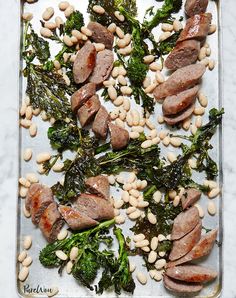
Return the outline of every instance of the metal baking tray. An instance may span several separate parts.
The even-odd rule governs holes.
[[[43,237],[39,229],[34,226],[30,219],[25,218],[22,211],[24,202],[19,195],[17,207],[17,235],[16,278],[17,292],[20,297],[47,297],[45,291],[55,286],[59,287],[59,292],[56,297],[66,298],[87,297],[94,297],[96,294],[79,285],[73,277],[63,272],[62,276],[58,275],[57,269],[48,269],[43,267],[40,263],[38,257],[40,250],[46,245],[46,241]],[[201,89],[208,96],[209,102],[206,112],[203,118],[207,123],[209,109],[213,107],[222,108],[222,90],[221,39],[221,14],[220,1],[214,1],[210,0],[208,10],[213,16],[213,23],[218,25],[217,33],[210,35],[207,39],[212,49],[212,53],[211,57],[217,61],[216,65],[213,71],[206,71],[202,81]],[[218,240],[219,246],[215,245],[210,255],[200,262],[203,265],[207,265],[215,269],[219,272],[219,276],[214,282],[207,284],[197,297],[219,297],[222,289],[223,263],[222,256],[223,223],[222,218],[223,198],[222,194],[214,200],[217,206],[217,216],[211,217],[207,212],[207,198],[203,195],[200,202],[205,211],[205,216],[203,220],[203,225],[208,228],[219,227]],[[35,157],[39,152],[46,151],[52,152],[49,144],[46,133],[50,123],[42,121],[40,117],[34,117],[33,120],[38,126],[38,135],[34,138],[30,138],[28,130],[19,128],[19,178],[29,172],[37,172]],[[17,277],[21,265],[17,262],[17,255],[22,249],[23,236],[32,234],[33,244],[28,253],[33,258],[33,262],[30,268],[30,273],[25,282],[18,282]],[[29,11],[33,13],[34,17],[32,21],[34,29],[39,32],[40,24],[39,20],[45,8],[52,5],[56,10],[55,15],[63,15],[58,8],[59,0],[40,0],[33,4],[28,4],[21,0],[19,10],[21,15],[24,11]],[[164,289],[163,283],[154,281],[149,278],[146,285],[142,286],[137,280],[134,271],[134,276],[136,287],[133,297],[174,297],[174,295]],[[222,127],[220,127],[217,132],[212,141],[214,148],[211,153],[213,157],[217,162],[219,167],[219,173],[218,182],[222,188],[223,183],[222,162]],[[137,0],[138,11],[141,20],[146,9],[153,5],[162,5],[154,0]],[[51,186],[62,177],[62,174],[58,174],[51,172],[49,176],[39,175],[40,182],[44,183]],[[70,0],[70,3],[83,13],[85,17],[85,22],[88,21],[87,7],[88,1],[84,1]],[[19,106],[25,96],[26,81],[20,72],[19,85]],[[157,124],[156,119],[161,110],[161,105],[157,103],[154,114],[150,117],[156,125],[158,130],[165,129],[165,125]],[[22,161],[22,153],[24,149],[29,147],[33,149],[33,158],[28,162]],[[142,257],[136,257],[135,262],[137,266],[137,270],[144,270]],[[129,227],[132,225],[128,222],[121,226],[126,236],[130,234]],[[104,297],[117,297],[113,292],[107,292],[102,295]],[[167,149],[161,146],[161,154],[165,154]],[[105,103],[108,110],[112,109],[111,103]],[[116,198],[118,193],[112,187],[112,193]],[[20,69],[23,69],[23,61],[20,59]],[[172,146],[167,151],[177,151]],[[129,297],[130,295],[122,293],[121,297]],[[193,179],[200,181],[200,174]],[[19,33],[22,38],[22,22]],[[183,10],[178,15],[184,15]],[[180,132],[187,134],[184,130]],[[173,128],[173,133],[177,131]]]

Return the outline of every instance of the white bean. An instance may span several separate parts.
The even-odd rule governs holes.
[[[162,145],[168,146],[170,143],[170,137],[168,136],[164,138],[162,142],[164,144]]]
[[[114,214],[115,216],[119,216],[120,214],[120,210],[118,209],[114,209]]]
[[[158,70],[157,69],[155,76],[156,79],[159,84],[163,83],[165,80],[165,79],[162,73]]]
[[[66,18],[68,18],[74,11],[74,6],[71,5],[70,4],[64,12]]]
[[[132,131],[140,133],[144,132],[144,128],[141,126],[133,126],[131,130]]]
[[[181,138],[175,137],[171,137],[170,140],[170,144],[175,147],[177,147],[181,146],[182,142]]]
[[[116,33],[120,39],[123,39],[124,38],[124,34],[123,30],[119,27],[117,25],[116,29]]]
[[[70,2],[65,1],[61,1],[58,6],[60,10],[64,11],[64,9],[65,11],[70,4],[68,3]]]
[[[117,92],[115,88],[111,85],[112,86],[109,86],[107,90],[108,92],[108,94],[111,100],[114,101],[117,97]]]
[[[211,59],[210,58],[208,65],[209,70],[213,70],[215,67],[215,60]]]
[[[139,242],[145,239],[145,235],[141,233],[139,234],[137,234],[133,236],[133,241],[135,242]]]
[[[162,65],[156,62],[154,62],[149,65],[149,69],[152,71],[159,71],[157,70],[161,71],[162,69]]]
[[[155,251],[157,249],[158,243],[158,238],[157,237],[153,237],[151,241],[151,244],[150,245],[152,250]]]
[[[114,175],[109,175],[108,178],[109,184],[111,185],[115,184],[115,179]]]
[[[143,285],[145,285],[147,282],[147,278],[145,274],[141,272],[138,272],[136,275],[137,278],[139,282]]]
[[[196,126],[192,124],[190,128],[190,130],[193,135],[196,134],[197,130],[197,127]]]
[[[129,198],[129,204],[132,206],[137,207],[138,203],[137,199],[135,197],[131,196]]]
[[[124,178],[122,176],[118,176],[116,179],[117,182],[121,184],[124,184]]]
[[[114,78],[118,77],[119,73],[119,68],[118,67],[114,67],[111,74],[113,78]]]
[[[60,26],[64,24],[64,23],[61,17],[57,16],[55,19],[55,21],[57,28],[58,28],[62,27]]]
[[[116,216],[115,219],[116,224],[123,224],[125,221],[125,217],[122,215],[118,215],[120,216]]]
[[[25,119],[21,119],[20,121],[20,125],[25,128],[29,128],[31,126],[32,122],[31,120]]]
[[[152,139],[152,145],[159,144],[160,142],[160,138],[158,137],[156,137]]]
[[[102,6],[98,5],[94,5],[93,8],[92,8],[95,13],[100,14],[104,14],[105,12],[105,10]]]
[[[53,165],[52,170],[55,172],[61,172],[64,166],[65,165],[61,162],[57,162]]]
[[[151,84],[151,78],[147,76],[144,80],[143,83],[143,87],[146,88]]]
[[[154,276],[154,279],[157,281],[161,281],[162,279],[162,273],[159,271],[157,271]]]
[[[92,36],[92,31],[86,27],[84,26],[81,27],[81,32],[87,36],[89,37]]]
[[[148,257],[148,262],[150,263],[154,263],[156,261],[157,257],[157,252],[156,252],[152,250],[149,254]]]
[[[46,37],[44,38],[48,38],[52,36],[53,34],[51,30],[47,28],[41,28],[40,31],[41,36]]]
[[[123,75],[119,75],[118,78],[119,85],[120,84],[124,86],[128,85],[127,84],[127,81]]]
[[[147,216],[148,220],[151,224],[156,224],[157,222],[156,216],[152,213],[150,211]]]
[[[68,231],[66,229],[62,229],[57,236],[58,241],[59,240],[62,240],[66,238],[68,234]]]
[[[178,22],[177,18],[175,21],[174,19],[173,26],[174,31],[178,32],[179,31],[183,28],[183,26],[179,20]]]
[[[160,234],[158,236],[158,241],[161,242],[167,239],[166,238],[164,235]]]
[[[70,255],[69,256],[71,261],[76,260],[76,259],[78,256],[79,251],[78,247],[72,247],[71,252],[70,250]]]
[[[170,163],[172,163],[177,160],[177,159],[176,155],[172,152],[168,152],[167,155],[167,159],[168,159]]]
[[[148,55],[143,58],[143,62],[146,64],[149,64],[153,62],[155,58],[155,56],[153,55]]]
[[[179,205],[180,201],[180,196],[177,195],[174,199],[173,202],[173,206],[176,207]]]
[[[170,190],[168,194],[170,199],[174,199],[176,197],[177,193],[175,190]]]
[[[153,195],[153,200],[157,203],[159,203],[161,201],[162,195],[160,191],[158,189]]]
[[[31,21],[33,18],[33,14],[29,12],[25,12],[22,16],[23,19],[27,21]]]
[[[129,203],[129,195],[128,191],[123,191],[121,197],[123,201],[127,203],[128,201]]]
[[[130,214],[129,213],[129,218],[132,220],[134,220],[140,217],[141,216],[141,212],[138,210],[135,211]]]
[[[165,32],[161,34],[159,38],[159,41],[163,41],[170,37],[171,36],[171,32]]]
[[[202,107],[206,107],[208,104],[208,100],[206,96],[203,92],[199,92],[198,95],[198,100],[200,104]]]
[[[206,48],[204,47],[202,47],[199,52],[198,56],[198,60],[201,61],[206,57]]]
[[[150,252],[150,248],[147,246],[142,247],[140,248],[147,253]]]
[[[161,251],[158,253],[160,257],[164,257],[166,253],[165,251]]]
[[[140,196],[140,192],[139,191],[135,189],[131,189],[129,192],[131,196],[135,196],[133,197],[138,198]]]
[[[158,116],[157,120],[159,124],[163,124],[164,122],[164,117],[162,115],[158,115]]]
[[[133,90],[132,89],[131,87],[127,86],[122,86],[121,85],[120,90],[123,95],[131,95]]]
[[[152,141],[151,140],[147,140],[143,142],[142,141],[141,147],[144,149],[148,148],[152,146]]]
[[[32,123],[29,128],[29,133],[31,137],[35,137],[37,134],[37,125],[34,123]]]
[[[211,189],[219,187],[218,186],[217,182],[216,182],[212,180],[205,180],[203,184],[206,186],[207,186]]]
[[[40,174],[44,174],[46,170],[44,168],[43,164],[42,164],[38,165],[37,173],[38,172]]]
[[[114,14],[117,19],[121,22],[124,22],[125,18],[119,11],[115,11]]]
[[[126,209],[126,214],[128,215],[133,212],[137,210],[137,208],[133,206],[129,207]]]
[[[114,100],[113,104],[116,106],[121,106],[122,105],[124,101],[124,97],[123,96],[119,96]]]
[[[145,123],[147,127],[151,130],[155,129],[155,128],[154,124],[149,120],[151,119],[146,119],[146,123]]]
[[[162,30],[165,31],[173,31],[173,25],[172,24],[164,23],[163,23],[161,27]]]
[[[209,214],[213,216],[215,215],[217,211],[215,203],[213,201],[209,201],[208,204],[207,209]]]
[[[164,259],[160,259],[156,261],[155,264],[155,268],[158,270],[162,269],[166,264],[166,260]]]
[[[64,261],[68,259],[68,256],[61,250],[57,250],[55,253],[58,258]]]
[[[192,119],[188,118],[184,120],[182,124],[182,126],[184,130],[188,130],[190,128],[191,120]]]
[[[46,8],[46,9],[43,14],[42,17],[45,21],[47,21],[54,15],[54,11],[53,7],[50,7]]]
[[[135,246],[138,248],[144,247],[149,245],[149,241],[146,239],[140,241],[136,241]]]
[[[102,43],[94,43],[95,48],[97,52],[103,51],[105,49],[105,45]],[[104,85],[104,82],[103,83]]]
[[[209,199],[210,198],[214,198],[220,194],[220,188],[219,187],[215,187],[217,188],[213,188],[208,194]]]
[[[117,46],[122,49],[126,47],[126,41],[123,39],[118,39],[117,42]]]
[[[123,190],[124,190],[128,191],[132,189],[132,187],[131,183],[125,183],[123,186]]]
[[[195,120],[195,125],[198,129],[199,128],[202,126],[202,117],[201,116],[197,116]]]
[[[24,203],[23,209],[23,213],[26,218],[28,218],[32,215],[31,214],[26,208]]]
[[[27,256],[27,253],[24,249],[18,256],[18,260],[19,262],[23,262]]]
[[[51,158],[51,154],[47,152],[41,152],[43,153],[39,153],[36,157],[36,162],[39,163],[37,164],[42,163],[49,160]]]
[[[140,208],[147,208],[145,207],[149,206],[149,202],[147,201],[142,201],[138,202],[138,203],[137,207]]]
[[[114,33],[116,31],[116,27],[117,27],[115,23],[111,23],[107,28],[109,32]]]
[[[53,22],[46,22],[44,25],[44,27],[49,29],[52,30],[53,30],[57,28],[57,24]]]
[[[206,67],[207,67],[209,63],[209,59],[207,58],[205,58],[201,60],[200,63],[204,65]]]
[[[119,209],[123,206],[124,202],[123,200],[119,199],[115,201],[113,206],[115,207],[113,208]]]
[[[26,101],[22,101],[22,104],[20,110],[20,115],[23,116],[25,115],[26,110],[27,106],[25,102]]]
[[[29,188],[31,184],[30,183],[26,178],[22,177],[20,178],[19,179],[19,183],[24,186],[24,187]]]
[[[67,262],[66,266],[66,270],[67,274],[70,274],[72,270],[73,265],[72,261],[68,261],[70,262]]]
[[[125,111],[129,111],[130,109],[130,103],[129,99],[125,98],[124,97],[123,107]]]
[[[68,35],[64,35],[63,38],[63,42],[69,47],[73,46],[73,43],[71,39]]]
[[[27,194],[28,190],[28,188],[21,186],[19,192],[21,198],[25,198]]]
[[[26,257],[22,263],[22,265],[28,267],[32,264],[33,260],[29,255],[28,257]]]
[[[36,174],[34,173],[27,173],[26,176],[27,180],[31,183],[37,183],[39,180]]]
[[[129,262],[129,268],[130,272],[134,272],[136,268],[136,266],[133,262]]]
[[[28,235],[24,237],[23,244],[23,248],[27,250],[31,247],[32,243],[32,237],[29,235]]]
[[[218,27],[214,24],[211,24],[210,27],[208,34],[212,34],[215,33],[215,32],[217,28]]]
[[[24,281],[26,280],[29,274],[29,268],[24,266],[20,271],[18,275],[18,279],[23,282]]]
[[[156,88],[157,84],[158,83],[152,83],[154,84],[150,84],[148,87],[144,89],[145,93],[148,93],[146,94],[151,93],[152,93],[155,88]]]
[[[199,213],[199,217],[202,218],[203,218],[205,214],[203,208],[198,204],[193,205],[196,207],[197,207]]]

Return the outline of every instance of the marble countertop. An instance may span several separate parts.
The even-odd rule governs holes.
[[[7,298],[17,298],[15,287],[15,250],[16,228],[16,200],[18,167],[17,162],[18,131],[16,126],[18,105],[18,75],[16,71],[18,64],[18,44],[19,40],[18,31],[18,0],[2,1],[0,3],[0,39],[1,43],[0,52],[1,61],[0,72],[0,163],[1,170],[0,175],[0,233],[1,237],[0,252],[0,297]],[[234,230],[236,203],[234,196],[236,193],[236,187],[235,183],[236,173],[235,151],[236,145],[236,119],[235,115],[236,107],[236,101],[234,97],[236,94],[236,57],[235,53],[236,43],[236,32],[235,28],[236,8],[235,0],[225,0],[223,4],[222,15],[223,56],[224,74],[224,105],[225,109],[224,130],[224,283],[222,297],[227,298],[236,298],[236,287],[233,280],[236,275],[236,239]]]

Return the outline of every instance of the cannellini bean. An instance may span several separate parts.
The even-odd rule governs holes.
[[[155,129],[155,125],[149,120],[151,119],[146,119],[146,122],[145,123],[147,127],[151,130]]]
[[[154,84],[150,84],[148,87],[144,89],[145,93],[148,93],[146,94],[151,93],[152,93],[155,88],[156,88],[157,84],[158,83],[152,83]]]
[[[110,114],[111,120],[114,120],[118,118],[119,114],[119,112],[117,111],[112,111]]]
[[[115,11],[114,14],[117,19],[121,22],[124,22],[125,18],[119,11]]]
[[[52,30],[53,30],[57,28],[57,24],[53,22],[46,22],[44,25],[44,27],[49,29]]]
[[[220,194],[220,188],[219,187],[215,187],[217,188],[213,188],[208,194],[209,199],[210,198],[214,198]]]
[[[205,112],[205,108],[201,106],[197,107],[195,107],[194,112],[195,115],[203,115]]]
[[[139,242],[145,239],[145,235],[141,233],[133,236],[133,241],[135,242]]]
[[[23,262],[27,256],[27,253],[24,249],[18,256],[18,260],[19,262]]]
[[[51,30],[47,28],[44,28],[44,27],[40,29],[40,32],[41,36],[46,37],[44,38],[48,38],[52,36],[53,34]]]
[[[31,120],[25,119],[21,119],[20,121],[20,125],[25,128],[29,128],[31,126],[32,122]]]
[[[143,58],[143,62],[146,64],[149,64],[153,62],[155,58],[155,56],[153,55],[148,55]]]
[[[105,10],[102,6],[98,5],[94,5],[92,8],[95,13],[100,14],[104,14],[105,12]]]
[[[44,153],[39,153],[36,157],[36,162],[38,163],[42,163],[50,159],[51,158],[51,154],[46,152],[42,152]]]
[[[135,126],[139,125],[140,117],[139,112],[138,111],[134,109],[135,110],[131,110],[131,115],[133,119],[133,125]]]
[[[26,175],[26,179],[31,183],[37,183],[39,180],[36,174],[34,173],[27,173]]]
[[[168,152],[167,155],[167,159],[168,159],[170,163],[172,163],[177,160],[177,159],[176,155],[172,152]]]
[[[45,172],[45,170],[43,164],[39,164],[38,167],[37,172],[40,174],[44,174]]]
[[[105,49],[105,45],[102,43],[94,43],[95,48],[97,52],[103,51]]]
[[[123,190],[124,190],[128,191],[132,189],[132,187],[131,183],[125,183],[123,186]]]
[[[201,116],[197,116],[195,120],[195,125],[198,129],[199,128],[202,126],[202,117]]]
[[[26,110],[27,106],[25,102],[26,101],[22,101],[22,104],[20,110],[20,115],[23,116],[25,115]]]
[[[149,241],[147,239],[143,239],[145,240],[136,241],[135,246],[139,248],[144,247],[149,245]]]
[[[29,274],[29,268],[25,266],[23,266],[18,275],[18,279],[23,282],[24,281],[26,280]]]
[[[22,263],[23,266],[28,267],[32,264],[33,260],[29,255],[28,257],[26,257]]]
[[[200,104],[202,107],[206,107],[208,104],[208,100],[206,96],[203,92],[199,92],[198,95],[198,100]]]
[[[128,180],[127,178],[127,183],[131,183],[135,181],[136,180],[136,176],[134,172],[131,172],[129,175]]]
[[[162,145],[168,146],[170,143],[170,137],[168,136],[164,138],[162,142],[164,144]]]
[[[136,266],[133,262],[129,262],[129,268],[130,272],[134,272],[136,268]]]
[[[188,130],[190,128],[191,120],[192,119],[188,118],[184,120],[182,124],[182,126],[184,130]]]
[[[213,216],[215,215],[217,211],[215,203],[213,201],[209,201],[207,207],[208,213]]]
[[[116,81],[112,79],[106,81],[104,81],[103,84],[105,87],[108,87],[112,85],[113,86],[115,86]]]
[[[113,102],[114,105],[117,106],[121,106],[122,105],[124,101],[124,97],[122,96],[118,96]]]
[[[218,27],[214,24],[211,24],[210,27],[208,34],[212,34],[215,33],[215,32],[217,28]]]
[[[119,85],[120,84],[124,86],[128,85],[127,84],[127,81],[123,75],[119,75],[118,78]]]
[[[59,61],[58,60],[54,60],[53,62],[54,66],[57,70],[61,69],[61,65]]]
[[[71,5],[70,4],[64,12],[66,18],[68,18],[74,11],[74,6]]]
[[[182,142],[182,140],[180,138],[176,137],[171,137],[170,140],[170,144],[175,147],[177,147],[181,146]]]
[[[31,137],[35,137],[37,134],[37,125],[34,123],[32,123],[29,128],[29,133]]]
[[[122,49],[123,48],[127,47],[126,46],[126,41],[123,39],[118,39],[117,42],[117,46]]]
[[[161,201],[162,195],[160,191],[158,190],[153,194],[153,198],[156,203],[159,203]]]
[[[162,69],[162,65],[158,63],[154,62],[149,65],[149,69],[152,71],[159,71],[157,70],[161,71]]]
[[[147,282],[147,278],[145,274],[141,272],[138,272],[136,275],[138,281],[143,285],[145,285]]]
[[[171,190],[171,192],[170,190],[168,194],[170,199],[174,199],[176,197],[177,193],[175,190]]]
[[[128,201],[129,203],[129,195],[128,191],[123,191],[121,197],[123,201],[127,203]]]
[[[58,294],[59,290],[58,287],[52,287],[50,292],[47,292],[47,296],[50,297],[52,297]]]
[[[60,10],[64,11],[65,10],[67,9],[70,4],[68,3],[70,2],[65,1],[61,1],[58,6]]]
[[[32,237],[29,235],[28,235],[24,237],[23,242],[23,248],[27,250],[31,247],[32,243]]]
[[[147,186],[147,181],[146,180],[142,180],[141,182],[140,189],[145,189]]]
[[[54,15],[54,11],[53,7],[50,7],[46,8],[46,9],[43,14],[42,17],[45,21],[47,21]]]
[[[126,209],[126,214],[128,215],[133,212],[137,210],[137,208],[133,206],[129,207]],[[134,241],[135,241],[135,240],[134,239]]]
[[[132,220],[134,220],[140,217],[141,216],[141,212],[138,210],[135,211],[130,214],[129,213],[129,218]]]
[[[201,60],[200,63],[204,65],[206,67],[207,67],[209,63],[209,59],[207,58],[205,58]]]
[[[121,184],[124,184],[124,178],[122,176],[118,176],[116,179],[117,182]]]
[[[111,185],[115,184],[115,179],[114,175],[109,175],[108,178],[109,184]]]
[[[69,47],[73,46],[73,41],[72,43],[71,39],[68,35],[64,35],[63,38],[64,43]]]
[[[161,251],[158,253],[160,257],[164,257],[166,253],[165,251]]]
[[[59,240],[62,240],[66,238],[68,234],[68,231],[66,229],[62,229],[57,236],[58,241]]]
[[[174,31],[178,32],[179,31],[183,28],[183,26],[179,20],[178,22],[177,18],[175,21],[174,19],[173,26]]]
[[[163,41],[170,37],[171,36],[171,32],[165,32],[161,34],[159,38],[159,41]]]
[[[151,139],[151,140],[155,138],[156,136],[157,138],[157,130],[156,129],[152,129],[149,134],[146,135],[147,139]]]
[[[172,24],[164,23],[163,23],[161,27],[162,30],[165,31],[173,31],[173,25]]]
[[[208,65],[209,70],[213,70],[215,67],[215,60],[211,59],[210,58]]]
[[[122,39],[124,38],[124,34],[123,30],[119,27],[117,25],[116,30],[117,31],[115,31],[119,38]]]
[[[55,23],[58,29],[59,27],[60,29],[61,25],[65,24],[64,23],[61,17],[57,16],[55,19]]]
[[[158,243],[158,238],[157,237],[153,237],[150,244],[151,249],[154,251],[157,249]]]
[[[193,205],[196,207],[197,207],[199,213],[199,217],[202,218],[203,218],[205,214],[203,208],[198,204]]]
[[[198,56],[198,60],[201,61],[206,57],[206,48],[204,47],[202,47],[199,52]]]
[[[139,191],[135,189],[131,189],[129,192],[131,196],[135,196],[133,197],[138,198],[140,196],[140,192]]]
[[[166,260],[164,259],[160,259],[156,261],[155,264],[155,268],[158,270],[162,269],[166,264]]]
[[[125,98],[124,97],[123,106],[123,107],[125,111],[129,111],[130,109],[130,103],[129,99]]]
[[[19,179],[19,183],[27,188],[29,188],[31,184],[30,183],[26,178],[22,177],[20,178]]]
[[[165,130],[162,130],[161,132],[160,130],[159,137],[162,141],[163,139],[164,141],[164,139],[167,135],[168,137],[169,131]]]
[[[132,196],[130,196],[129,199],[129,204],[132,206],[137,207],[138,203],[136,198]]]
[[[144,149],[148,148],[152,146],[152,141],[151,140],[147,140],[145,141],[141,144],[142,149],[143,148]]]
[[[167,239],[166,238],[164,235],[160,234],[158,236],[158,241],[161,242]]]
[[[107,28],[109,32],[113,33],[116,32],[116,27],[117,27],[115,23],[111,23]]]
[[[159,84],[160,82],[160,84],[164,82],[165,80],[165,79],[162,73],[158,70],[157,69],[155,76],[156,79]]]
[[[64,166],[65,165],[61,162],[57,162],[53,165],[52,170],[55,172],[61,172]]]
[[[113,206],[115,207],[113,208],[119,209],[123,206],[124,202],[123,200],[119,199],[115,201]]]
[[[66,266],[66,270],[67,274],[70,274],[72,270],[73,265],[72,261],[68,261],[70,262],[67,262]]]
[[[120,210],[118,209],[114,209],[114,214],[115,216],[119,216],[120,214]]]
[[[133,126],[131,130],[137,132],[141,133],[144,132],[144,128],[141,126]]]
[[[111,85],[112,86],[109,86],[107,90],[108,92],[108,94],[111,100],[114,101],[117,97],[117,92],[115,88]]]
[[[161,115],[159,115],[157,119],[157,120],[159,124],[163,124],[164,122],[164,117]]]
[[[196,134],[197,130],[197,127],[195,125],[191,125],[190,130],[193,135]]]
[[[217,182],[212,180],[207,180],[204,182],[204,185],[206,181],[207,181],[208,185],[206,186],[209,186],[210,189],[217,188],[218,186]]]
[[[23,209],[23,213],[26,218],[32,217],[31,216],[31,214],[26,208],[24,203]]]
[[[132,126],[133,124],[133,118],[131,114],[132,113],[127,113],[126,117],[126,121],[129,126]]]
[[[145,247],[141,247],[142,250],[148,253],[149,251],[150,253],[150,248],[147,246],[143,246]]]
[[[62,250],[57,250],[55,253],[58,258],[65,261],[66,259],[67,261],[68,257]]]
[[[29,189],[23,186],[21,186],[19,192],[21,198],[25,198],[27,194],[28,190]]]
[[[74,36],[70,37],[70,39],[73,44],[77,44],[78,43],[78,39]]]
[[[122,215],[118,215],[120,216],[116,216],[115,219],[116,224],[123,224],[125,221],[125,217]]]
[[[151,224],[156,224],[157,222],[156,216],[152,213],[150,211],[147,216],[148,220]]]
[[[71,261],[76,260],[76,259],[78,256],[79,251],[78,247],[72,247],[71,252],[70,250],[70,255],[69,256]]]
[[[73,29],[71,33],[73,34],[71,35],[75,37],[79,40],[81,40],[83,35],[82,34],[80,31],[74,29],[74,31]],[[68,54],[69,53],[65,53],[63,54],[67,54],[67,57],[66,57],[68,61]],[[63,55],[64,61],[65,59]]]
[[[23,19],[27,21],[31,21],[33,18],[33,14],[29,12],[25,12],[22,16]]]
[[[140,118],[139,125],[139,126],[143,126],[141,127],[145,126],[146,122],[146,119],[144,118]]]
[[[143,87],[146,88],[151,84],[151,78],[147,76],[144,80],[143,83]]]
[[[196,160],[192,159],[189,159],[188,162],[189,166],[193,169],[195,169],[197,167],[197,163]]]
[[[89,37],[92,36],[92,31],[86,27],[84,26],[81,27],[81,32],[87,36]]]
[[[152,139],[152,145],[159,144],[160,142],[160,138],[158,137],[156,137]]]
[[[125,33],[124,40],[126,41],[126,45],[129,45],[131,41],[131,36],[128,32],[126,35]]]
[[[149,254],[148,257],[148,262],[150,263],[154,263],[156,261],[157,257],[157,252],[156,252],[152,250]]]
[[[178,195],[174,198],[173,202],[173,206],[176,207],[179,205],[180,201],[180,197]]]
[[[132,93],[132,88],[128,86],[122,86],[121,85],[120,90],[123,95],[131,95]]]
[[[137,207],[140,208],[147,208],[145,207],[149,206],[149,202],[147,201],[142,201],[138,202],[138,203]]]
[[[158,271],[157,271],[154,276],[154,279],[157,281],[161,281],[162,279],[162,272]]]
[[[119,73],[119,67],[114,67],[111,74],[113,78],[114,78],[118,77]]]

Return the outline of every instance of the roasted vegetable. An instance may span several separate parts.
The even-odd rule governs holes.
[[[80,31],[82,26],[84,26],[84,20],[83,15],[82,13],[78,11],[74,11],[67,19],[67,20],[64,26],[64,30],[63,30],[65,34],[71,35],[72,30],[76,30]]]
[[[159,57],[160,56],[169,54],[172,51],[176,44],[176,42],[180,34],[180,32],[176,32],[173,34],[165,40],[158,43],[156,47],[156,51]]]

